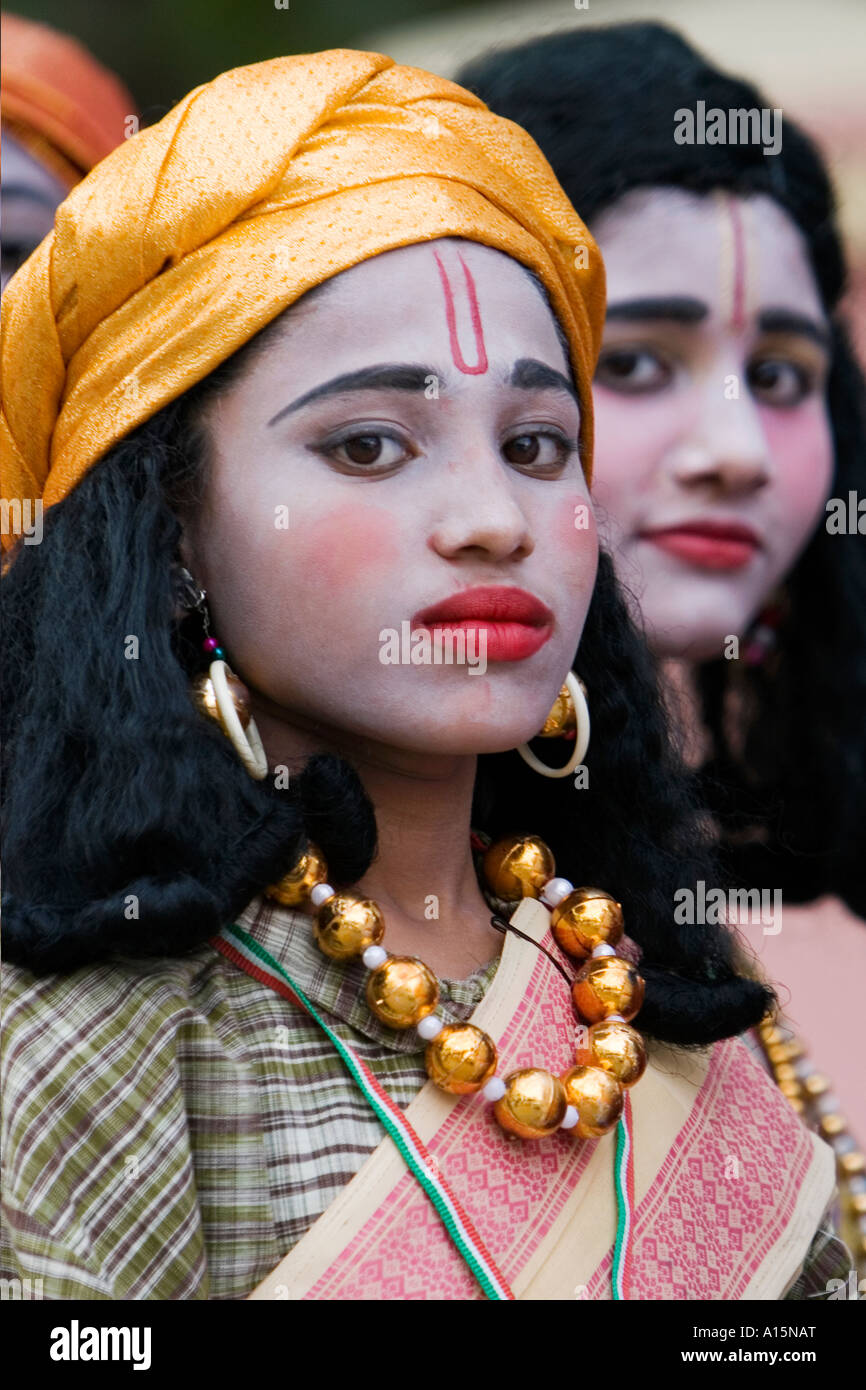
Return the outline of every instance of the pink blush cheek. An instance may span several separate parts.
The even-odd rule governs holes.
[[[366,587],[375,576],[397,583],[404,574],[403,552],[398,521],[391,513],[379,508],[352,502],[333,507],[319,520],[300,524],[293,543],[294,562],[312,588],[324,599],[338,597],[362,577]]]
[[[637,500],[650,497],[659,466],[684,429],[683,403],[668,396],[660,396],[645,400],[627,400],[618,394],[597,386],[594,392],[595,422],[595,443],[592,494],[605,509],[626,524]]]
[[[784,411],[767,409],[763,411],[763,424],[769,453],[775,464],[780,510],[793,526],[804,528],[821,514],[831,486],[834,465],[832,441],[829,423],[823,404],[816,403],[807,410]]]
[[[571,498],[558,504],[552,520],[550,535],[553,555],[560,561],[564,560],[575,574],[594,574],[597,563],[598,549],[598,532],[592,503],[586,495],[573,494]]]

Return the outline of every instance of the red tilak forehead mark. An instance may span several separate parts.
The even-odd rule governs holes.
[[[453,362],[463,374],[484,374],[489,369],[475,285],[470,271],[459,252],[458,259],[463,270],[470,319],[475,339],[475,349],[476,361],[474,365],[469,364],[464,357],[458,340],[456,319],[454,290],[443,262],[438,252],[434,247],[433,252],[441,280],[445,302],[445,311]]]
[[[744,228],[741,210],[736,200],[732,198],[728,203],[733,235],[733,283],[732,328],[737,332],[742,332],[746,323],[746,252]]]
[[[715,190],[714,195],[719,217],[720,247],[720,309],[722,320],[726,320],[731,331],[739,333],[745,330],[748,315],[749,281],[749,236],[744,210],[736,198],[721,190]]]

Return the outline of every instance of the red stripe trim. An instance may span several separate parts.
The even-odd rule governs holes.
[[[215,937],[210,940],[210,944],[239,968],[260,982],[269,986],[286,999],[308,1012],[300,999],[286,983],[273,976],[259,967],[254,965],[233,946],[220,937]]]
[[[436,1159],[431,1155],[398,1105],[383,1088],[374,1074],[363,1060],[353,1052],[353,1059],[367,1082],[410,1138],[427,1167],[432,1169],[458,1215],[463,1226],[498,1282],[508,1301],[516,1301],[513,1293],[465,1210],[443,1175]],[[240,969],[258,981],[269,986],[280,995],[303,1009],[308,1015],[312,1016],[304,1003],[288,984],[255,965],[222,937],[213,937],[209,943]]]

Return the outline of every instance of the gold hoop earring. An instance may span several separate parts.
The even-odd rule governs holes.
[[[570,670],[545,723],[537,736],[545,738],[561,737],[574,728],[574,748],[568,761],[561,767],[551,767],[542,762],[526,743],[518,745],[516,750],[527,764],[540,775],[550,778],[560,778],[570,775],[583,761],[589,746],[590,734],[590,717],[584,686]]]

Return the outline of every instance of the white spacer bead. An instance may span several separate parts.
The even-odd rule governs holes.
[[[598,958],[616,956],[616,951],[610,945],[603,943],[596,946],[591,953],[593,958]]]
[[[482,1092],[483,1096],[488,1102],[493,1103],[497,1102],[506,1092],[506,1087],[504,1082],[498,1077],[494,1077],[483,1087]]]
[[[310,901],[316,909],[335,895],[335,890],[328,883],[318,883],[312,889],[310,895]]]
[[[577,1124],[579,1117],[578,1111],[574,1106],[569,1104],[566,1108],[565,1114],[559,1128],[568,1130],[573,1128]]]
[[[370,970],[376,969],[385,962],[388,956],[387,950],[378,945],[371,945],[365,949],[362,955],[363,964]]]
[[[542,890],[540,897],[542,902],[551,907],[555,907],[574,891],[574,885],[564,877],[554,877],[547,881]]]
[[[422,1019],[417,1026],[417,1032],[420,1037],[426,1041],[433,1041],[441,1032],[445,1026],[443,1021],[433,1015],[429,1015]]]
[[[617,1013],[612,1013],[614,1014],[607,1015],[604,1021],[608,1022],[612,1021],[625,1022],[625,1020],[623,1016]]]

